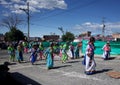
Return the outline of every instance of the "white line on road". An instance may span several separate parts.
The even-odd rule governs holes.
[[[14,70],[27,68],[32,67],[34,66],[30,65],[26,65],[26,66],[19,64],[13,66],[9,66],[10,68],[10,70]]]
[[[86,75],[84,73],[82,74],[74,71],[70,72],[63,71],[63,70],[54,69],[51,71],[56,72],[62,73],[62,75],[64,75],[68,77],[80,78],[84,79],[88,79],[98,81],[104,81],[102,80],[92,76]],[[15,68],[11,67],[10,66],[10,70],[24,69],[25,68],[33,67],[33,65],[27,65],[25,66],[20,64],[15,66],[13,67]],[[36,66],[42,69],[46,69],[46,67],[44,67]]]
[[[59,72],[64,73],[62,74],[68,77],[81,78],[85,79],[89,79],[93,80],[102,81],[102,80],[95,77],[93,77],[83,74],[76,72],[72,71],[74,72],[67,72],[60,70],[54,70],[55,72]]]

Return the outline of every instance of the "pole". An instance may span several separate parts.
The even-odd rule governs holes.
[[[28,17],[27,15],[28,19],[28,42],[30,39],[30,24],[29,11],[29,1],[27,4],[27,8],[28,14],[27,12]]]
[[[102,22],[103,23],[102,32],[102,38],[104,42],[105,38],[104,40],[105,36],[105,34],[104,36],[105,30],[105,26],[104,21],[105,23],[104,18],[105,20],[104,16]]]
[[[27,18],[28,28],[28,34],[27,37],[29,42],[30,38],[30,20],[29,7],[29,1],[27,4],[27,9],[18,8],[23,11],[27,14]]]

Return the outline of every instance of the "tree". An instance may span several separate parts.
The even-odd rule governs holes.
[[[10,31],[5,33],[5,41],[17,41],[24,40],[25,36],[24,36],[23,32],[22,32],[19,30],[15,28],[11,28],[11,30]]]
[[[70,42],[74,40],[75,39],[74,34],[70,32],[66,32],[66,34],[64,35],[62,35],[62,40],[66,42],[66,41],[70,41]]]
[[[3,19],[2,20],[0,24],[0,26],[3,26],[9,29],[10,30],[13,28],[17,28],[17,26],[21,24],[22,20],[19,19],[17,15],[8,15],[10,16],[6,17]]]

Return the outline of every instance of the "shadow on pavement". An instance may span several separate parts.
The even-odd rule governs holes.
[[[112,60],[116,58],[117,57],[111,57],[107,60]]]
[[[11,73],[9,72],[10,68],[9,70],[8,65],[10,65],[12,64],[8,62],[4,62],[4,64],[1,64],[0,67],[0,85],[2,84],[3,85],[41,85],[41,84],[37,82],[32,79],[25,76],[17,72]]]
[[[56,69],[64,67],[73,66],[71,65],[65,65],[61,66],[57,66],[52,68],[52,69]]]
[[[98,70],[94,73],[96,74],[97,73],[99,73],[107,72],[113,69],[103,69],[102,70]]]
[[[19,85],[43,85],[35,81],[30,78],[29,78],[17,72],[14,73],[11,73],[12,78],[14,79],[15,81],[17,81],[18,83],[21,83]],[[12,85],[12,84],[9,84]],[[17,85],[18,85],[18,84]]]
[[[66,63],[74,63],[81,62],[79,60],[75,60],[73,61],[69,61]]]

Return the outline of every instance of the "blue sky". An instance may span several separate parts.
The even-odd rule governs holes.
[[[54,34],[54,33],[58,35],[62,35],[61,31],[57,29],[59,28],[57,27],[62,27],[64,31],[68,31],[74,33],[72,34],[78,35],[83,32],[90,31],[91,31],[93,35],[96,34],[101,34],[102,32],[102,21],[104,17],[105,25],[106,25],[105,30],[105,34],[108,35],[113,33],[120,32],[120,0],[0,0],[0,20],[5,17],[12,13],[13,13],[17,14],[20,18],[24,20],[23,24],[18,27],[19,29],[25,33],[27,33],[27,20],[25,12],[24,12],[18,8],[21,8],[26,9],[26,3],[29,2],[30,4],[30,36],[33,37],[41,37],[44,35]],[[3,34],[8,31],[10,31],[6,28],[2,27],[0,27],[0,33],[4,33]]]

